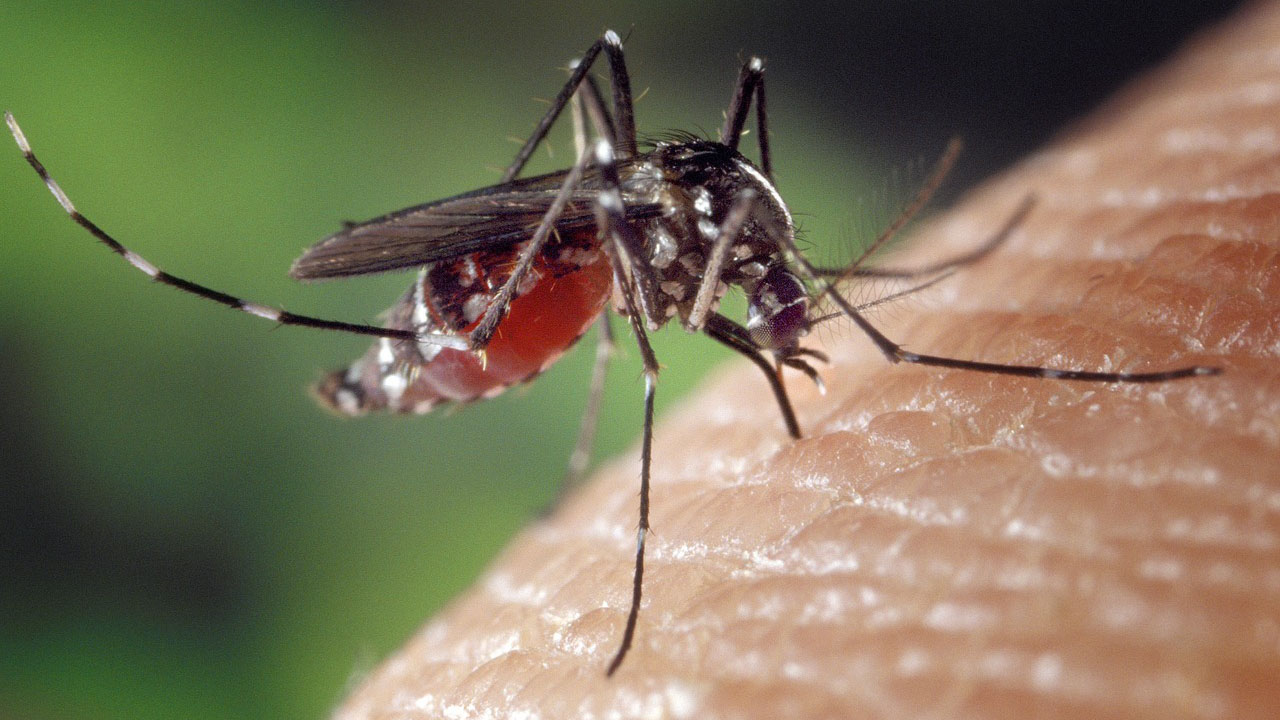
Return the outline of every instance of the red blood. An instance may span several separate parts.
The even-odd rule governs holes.
[[[350,368],[334,372],[317,384],[316,393],[323,402],[341,413],[353,415],[375,410],[421,413],[444,401],[464,402],[492,396],[514,384],[531,379],[555,362],[590,326],[600,314],[612,291],[612,270],[608,257],[601,249],[594,232],[563,233],[543,248],[487,347],[483,359],[475,353],[402,341],[380,340]],[[433,264],[388,315],[387,327],[464,337],[479,324],[480,316],[500,287],[508,280],[518,256],[518,247],[477,252]]]
[[[612,284],[612,272],[607,256],[598,251],[594,261],[566,274],[557,276],[542,257],[535,261],[532,272],[540,277],[534,286],[513,300],[508,314],[501,323],[486,350],[484,363],[475,353],[445,349],[419,370],[417,381],[432,389],[440,399],[458,401],[475,399],[533,377],[546,369],[582,336],[599,315],[609,296]],[[462,329],[467,333],[478,324],[478,320]]]

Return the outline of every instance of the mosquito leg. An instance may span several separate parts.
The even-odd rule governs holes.
[[[582,99],[583,93],[579,91],[574,93],[571,99],[571,116],[575,154],[575,161],[579,161],[586,153],[588,140],[586,128],[588,121]],[[571,70],[577,65],[575,60],[570,66]]]
[[[720,143],[736,150],[745,126],[746,117],[749,111],[754,93],[756,102],[758,129],[758,142],[761,159],[761,168],[768,179],[773,183],[773,178],[768,138],[763,71],[763,61],[758,57],[752,57],[742,67],[726,113],[725,122],[720,135]]]
[[[551,106],[535,127],[532,133],[502,176],[501,183],[509,182],[519,175],[539,143],[544,140],[550,128],[580,86],[600,52],[604,50],[610,62],[614,87],[615,113],[620,115],[625,110],[626,117],[617,119],[616,139],[626,149],[625,157],[635,153],[635,134],[629,80],[622,54],[621,41],[613,31],[607,31],[602,37],[592,44],[572,68],[569,79],[552,101]]]
[[[615,286],[623,300],[625,313],[639,347],[644,368],[645,390],[641,459],[641,484],[632,595],[621,642],[606,671],[606,676],[612,676],[622,664],[634,640],[642,598],[645,551],[649,524],[649,509],[654,403],[659,366],[645,329],[646,322],[656,325],[653,313],[654,280],[650,267],[636,261],[641,250],[632,226],[626,222],[625,209],[612,146],[603,139],[596,143],[596,160],[605,184],[597,198],[597,225],[607,234],[609,241],[606,246],[613,256]],[[620,121],[618,131],[620,135],[628,131]],[[633,281],[638,293],[632,292]]]
[[[745,328],[717,313],[709,316],[702,329],[707,335],[748,358],[761,369],[773,392],[789,434],[796,439],[802,436],[799,426],[784,385],[775,368],[756,345]],[[891,295],[856,306],[855,310],[860,311],[895,300],[906,295],[923,290],[942,279],[941,277]],[[787,365],[804,372],[822,388],[821,381],[807,364],[802,367],[787,361],[797,359],[793,357],[781,361]],[[825,355],[814,351],[801,348],[797,352],[825,361]],[[814,325],[835,315],[814,320]]]
[[[910,279],[954,269],[976,263],[984,258],[1003,244],[1022,223],[1034,207],[1036,200],[1035,196],[1028,195],[1009,218],[1001,229],[981,245],[973,250],[944,259],[931,264],[912,269],[873,267],[835,268],[815,268],[816,273],[821,277],[838,279],[837,281],[853,277],[871,277],[901,279]]]
[[[597,131],[600,136],[616,147],[616,128],[606,107],[598,86],[591,75],[587,75],[573,97],[574,107],[573,121],[574,129],[575,148],[579,156],[586,151],[588,139],[586,130],[589,122]]]
[[[772,165],[767,118],[766,98],[762,64],[760,69],[761,75],[756,90],[757,139],[757,143],[760,155],[761,169],[772,184],[776,185],[772,169]]]
[[[651,329],[656,329],[664,318],[657,317],[657,282],[651,267],[643,261],[643,248],[634,228],[626,219],[626,209],[622,197],[619,177],[612,148],[606,141],[598,141],[596,145],[596,161],[604,185],[597,199],[597,223],[602,230],[606,229],[614,243],[619,262],[627,268],[636,285],[639,309]]]
[[[602,37],[605,52],[609,60],[614,104],[614,115],[617,135],[613,138],[617,156],[628,158],[636,154],[637,144],[632,93],[629,78],[624,59],[621,40],[615,32],[608,30]]]
[[[645,379],[644,413],[641,461],[642,465],[640,497],[632,594],[622,640],[606,671],[606,676],[612,676],[621,665],[633,643],[642,597],[644,563],[647,534],[649,530],[649,496],[656,375],[646,370]],[[640,327],[638,322],[632,327]]]
[[[885,357],[892,363],[901,362],[1015,376],[1099,382],[1160,382],[1187,377],[1216,375],[1221,373],[1221,368],[1206,366],[1190,366],[1164,371],[1139,373],[1084,371],[1046,367],[984,362],[909,352],[880,332],[827,281],[820,278],[814,268],[798,249],[793,239],[784,236],[785,247],[795,260],[802,274],[824,294],[873,341]]]
[[[645,391],[641,457],[641,484],[632,595],[621,642],[606,671],[606,676],[612,676],[624,660],[633,642],[642,598],[645,550],[649,524],[649,507],[654,405],[657,379],[660,367],[646,333],[646,311],[637,302],[632,283],[643,292],[652,281],[652,276],[639,271],[640,266],[631,261],[636,245],[632,227],[625,222],[625,210],[619,186],[612,146],[605,139],[596,142],[596,161],[606,182],[597,199],[597,224],[607,236],[606,251],[611,252],[615,287],[623,302],[623,309],[639,348],[644,369]],[[627,277],[626,269],[631,269],[631,277]]]
[[[708,336],[745,356],[760,368],[769,384],[781,413],[789,435],[797,440],[802,436],[796,416],[788,395],[776,368],[762,353],[751,339],[746,329],[722,315],[717,313],[710,315],[702,329]]]
[[[742,66],[729,104],[726,110],[725,121],[720,134],[720,143],[732,149],[737,150],[751,103],[756,85],[762,78],[763,63],[758,57],[752,57]]]
[[[607,31],[572,69],[570,79],[504,176],[504,182],[510,181],[520,170],[539,141],[544,138],[549,127],[570,100],[577,97],[601,138],[597,143],[595,159],[605,176],[606,189],[601,195],[600,206],[607,204],[618,207],[619,214],[607,213],[616,235],[622,237],[632,249],[640,246],[626,221],[617,170],[614,164],[613,135],[635,147],[634,126],[628,77],[618,36],[612,31]],[[517,288],[528,272],[541,249],[551,236],[555,224],[581,181],[589,156],[582,152],[566,178],[564,184],[529,241],[522,249],[511,275],[489,304],[481,321],[470,334],[469,345],[472,350],[482,351],[487,345],[507,311]],[[585,73],[603,47],[608,56],[613,74],[616,120],[611,121],[594,83]],[[646,307],[652,307],[652,280],[641,286],[641,295]],[[578,92],[585,84],[586,92]]]
[[[486,347],[508,309],[518,287],[528,273],[538,254],[551,236],[556,220],[560,217],[581,181],[590,156],[584,153],[569,171],[560,190],[547,210],[530,239],[523,246],[511,274],[490,302],[481,320],[470,334],[468,342],[470,349],[480,352]]]
[[[283,325],[301,326],[371,336],[414,341],[421,339],[414,331],[383,328],[374,326],[298,315],[285,310],[248,301],[170,274],[124,246],[77,210],[69,198],[34,154],[22,130],[11,113],[5,112],[5,120],[21,152],[71,219],[135,268],[157,282],[249,314]]]
[[[619,146],[625,158],[635,153],[636,142],[630,85],[619,37],[611,29],[592,45],[580,60],[572,64],[570,77],[503,177],[503,182],[509,182],[517,175],[567,103],[574,100],[581,105],[601,139],[597,144],[595,159],[605,176],[606,190],[601,194],[600,207],[607,205],[607,214],[615,236],[622,238],[628,257],[633,257],[640,244],[626,220],[614,158]],[[528,243],[523,248],[511,275],[489,305],[481,321],[470,335],[470,348],[483,351],[506,312],[518,286],[526,275],[581,180],[589,156],[581,151],[578,159],[557,196]],[[614,100],[614,118],[610,118],[597,87],[587,73],[602,49],[610,63]],[[642,305],[651,309],[655,293],[651,276],[639,285]],[[585,127],[575,133],[575,141],[580,148],[585,148]],[[575,114],[575,124],[582,124],[582,116]]]
[[[602,49],[602,40],[596,40],[572,67],[569,78],[552,102],[550,107],[537,124],[531,134],[504,173],[500,182],[507,183],[517,177],[537,147],[545,138],[551,126],[574,94]]]
[[[718,229],[718,235],[709,254],[707,263],[691,310],[684,326],[692,332],[702,329],[715,297],[715,292],[720,283],[725,260],[732,244],[738,238],[756,197],[752,190],[746,188],[736,196],[728,213]]]
[[[608,312],[603,312],[597,324],[598,337],[595,360],[593,365],[588,398],[575,446],[570,458],[567,472],[561,487],[560,496],[564,496],[567,492],[578,484],[585,473],[590,457],[596,434],[603,397],[608,366],[616,348]]]
[[[654,401],[659,366],[649,341],[632,293],[626,280],[617,270],[615,265],[615,284],[622,296],[627,316],[639,348],[644,368],[645,391],[641,457],[641,479],[638,522],[636,540],[636,550],[631,600],[621,642],[606,671],[606,676],[612,676],[618,669],[625,658],[633,642],[642,598],[644,564],[646,541],[649,528],[649,507],[654,409]]]

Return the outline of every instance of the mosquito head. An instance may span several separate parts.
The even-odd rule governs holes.
[[[749,293],[747,330],[758,347],[789,355],[798,345],[799,340],[807,333],[811,325],[808,318],[809,296],[806,288],[799,278],[784,265],[773,265]]]

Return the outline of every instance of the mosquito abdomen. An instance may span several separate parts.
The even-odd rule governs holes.
[[[600,250],[592,232],[568,234],[547,246],[537,259],[498,330],[482,353],[445,346],[426,337],[431,334],[464,338],[478,324],[495,291],[510,277],[511,259],[487,255],[515,256],[516,248],[477,253],[427,266],[406,295],[388,312],[388,327],[410,330],[425,337],[418,343],[386,338],[378,340],[368,352],[349,367],[329,374],[316,385],[315,393],[322,403],[344,415],[358,415],[371,411],[425,413],[441,402],[466,402],[495,396],[514,384],[531,380],[555,362],[581,337],[601,313],[612,289],[612,271],[607,255]]]

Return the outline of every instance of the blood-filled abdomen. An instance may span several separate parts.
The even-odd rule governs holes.
[[[528,381],[550,366],[585,333],[602,311],[612,289],[611,264],[591,231],[584,231],[553,238],[540,252],[483,355],[430,343],[381,338],[357,363],[327,376],[315,388],[323,403],[344,414],[355,415],[374,410],[424,413],[440,402],[463,402],[495,396],[513,384]],[[446,334],[464,337],[477,325],[498,289],[510,276],[521,245],[505,249],[477,252],[426,266],[403,299],[388,311],[387,327],[411,330],[421,334]]]

